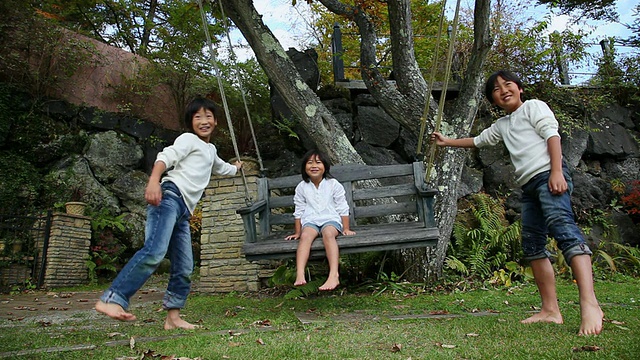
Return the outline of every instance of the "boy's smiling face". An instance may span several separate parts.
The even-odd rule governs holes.
[[[503,79],[501,76],[498,76],[495,82],[492,94],[494,104],[505,110],[507,113],[511,113],[516,110],[522,105],[521,94],[523,91],[515,82]]]
[[[201,139],[206,142],[210,142],[209,141],[217,123],[213,112],[207,109],[202,108],[193,115],[192,121],[192,125],[194,133]]]

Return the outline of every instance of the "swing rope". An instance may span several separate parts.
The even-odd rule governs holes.
[[[418,156],[422,155],[422,147],[423,139],[426,127],[426,123],[430,106],[432,96],[431,95],[433,89],[433,85],[435,81],[436,69],[435,64],[438,58],[440,46],[444,24],[446,5],[447,1],[444,0],[442,6],[439,25],[438,28],[437,40],[436,45],[432,59],[432,64],[430,76],[428,86],[428,90],[426,94],[426,101],[422,116],[420,119],[421,123],[416,154]]]
[[[439,132],[444,110],[444,105],[449,82],[453,56],[455,48],[457,31],[457,27],[459,19],[459,13],[461,1],[457,1],[448,51],[444,79],[440,96],[436,118],[434,126],[434,132]],[[421,120],[421,126],[418,144],[417,154],[421,154],[422,142],[426,125],[426,120],[430,106],[431,92],[435,76],[435,60],[437,56],[439,45],[442,35],[442,30],[444,26],[444,14],[446,6],[446,0],[443,5],[438,35],[438,41],[436,45],[436,52],[434,55],[434,64],[432,67],[431,77],[429,87],[429,91],[427,95],[426,105]],[[435,144],[431,144],[426,168],[426,172],[424,180],[425,184],[430,180],[437,146]]]
[[[241,94],[253,142],[255,146],[257,158],[259,163],[260,169],[260,174],[264,175],[266,169],[264,168],[263,163],[258,144],[253,126],[251,115],[248,107],[248,103],[246,99],[246,95],[242,80],[238,69],[235,66],[234,69],[235,74]],[[223,6],[221,1],[218,1],[224,25],[225,31],[229,46],[229,49],[232,61],[235,65],[237,57],[233,49],[232,41],[230,37],[229,31],[230,25],[224,11]]]
[[[204,10],[202,0],[198,0],[202,22],[209,50],[210,60],[215,72],[221,97],[223,104],[231,138],[235,154],[239,162],[240,160],[240,156],[231,118],[229,109],[225,94],[220,71],[216,58],[216,51],[214,50],[208,28],[208,24]],[[248,206],[252,204],[252,200],[249,194],[248,186],[245,174],[243,168],[240,168],[245,192],[245,202]]]

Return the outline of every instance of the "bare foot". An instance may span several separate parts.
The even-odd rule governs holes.
[[[559,324],[563,324],[563,319],[561,314],[553,312],[548,312],[544,310],[528,318],[520,321],[521,323],[526,324],[541,322],[554,323]]]
[[[601,309],[597,304],[593,305],[588,304],[581,307],[581,325],[579,330],[578,335],[581,336],[597,335],[601,333],[603,326],[603,322],[604,314]]]
[[[95,309],[99,312],[104,314],[110,317],[110,318],[122,321],[136,321],[136,316],[132,314],[125,311],[119,304],[111,303],[106,303],[102,301],[98,301],[95,306]]]
[[[166,330],[181,329],[191,330],[199,328],[199,327],[200,326],[189,323],[181,318],[180,317],[174,318],[176,317],[167,317],[164,324],[164,329]]]
[[[319,287],[319,290],[324,291],[329,291],[333,290],[340,284],[339,279],[340,278],[336,275],[337,276],[329,276],[326,281],[323,285]]]
[[[295,283],[294,281],[294,286],[301,286],[307,284],[306,280],[303,275],[303,277],[301,278],[296,278]]]

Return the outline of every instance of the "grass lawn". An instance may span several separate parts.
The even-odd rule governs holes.
[[[130,359],[138,358],[161,359],[160,355],[204,359],[515,359],[640,359],[640,279],[616,276],[616,280],[596,280],[595,288],[606,318],[603,334],[593,337],[576,336],[580,324],[577,287],[573,282],[558,279],[558,294],[565,321],[563,325],[541,324],[524,325],[519,323],[540,305],[535,284],[526,284],[511,288],[440,292],[430,291],[408,295],[385,292],[379,295],[352,293],[348,289],[295,300],[286,300],[281,296],[250,294],[209,295],[193,294],[183,312],[186,320],[200,324],[203,328],[193,331],[163,331],[162,326],[165,313],[158,310],[159,304],[133,309],[139,320],[132,323],[122,323],[99,316],[93,310],[78,314],[59,324],[46,325],[40,322],[22,322],[0,321],[0,358],[45,359]],[[17,356],[15,350],[41,349],[37,352]],[[42,352],[57,346],[66,351]],[[136,342],[131,349],[131,337]],[[68,350],[76,346],[82,350]]]

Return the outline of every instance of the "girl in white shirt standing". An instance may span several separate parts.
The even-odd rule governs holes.
[[[145,191],[145,198],[148,204],[144,246],[133,256],[120,272],[109,288],[95,305],[96,310],[116,320],[127,321],[137,320],[135,316],[127,311],[130,299],[143,285],[157,268],[167,253],[171,262],[169,283],[163,299],[163,307],[168,313],[163,327],[167,330],[179,328],[193,330],[196,326],[180,318],[180,309],[184,307],[190,288],[190,276],[193,270],[193,258],[189,222],[191,216],[209,181],[212,172],[217,175],[235,175],[242,165],[239,161],[232,165],[218,157],[216,148],[210,141],[218,119],[223,114],[219,107],[209,99],[197,98],[188,105],[185,112],[184,123],[189,132],[178,136],[173,144],[158,154]],[[167,169],[170,170],[162,177]]]
[[[334,290],[339,284],[339,250],[336,238],[339,234],[348,235],[356,234],[349,228],[349,208],[346,200],[344,187],[330,175],[330,163],[327,157],[318,150],[310,150],[304,156],[301,165],[301,173],[303,180],[296,186],[294,198],[295,209],[294,213],[295,225],[295,233],[286,237],[285,240],[299,240],[296,256],[296,279],[294,285],[299,286],[306,284],[305,270],[313,241],[321,234],[329,265],[329,275],[326,281],[318,290]]]

